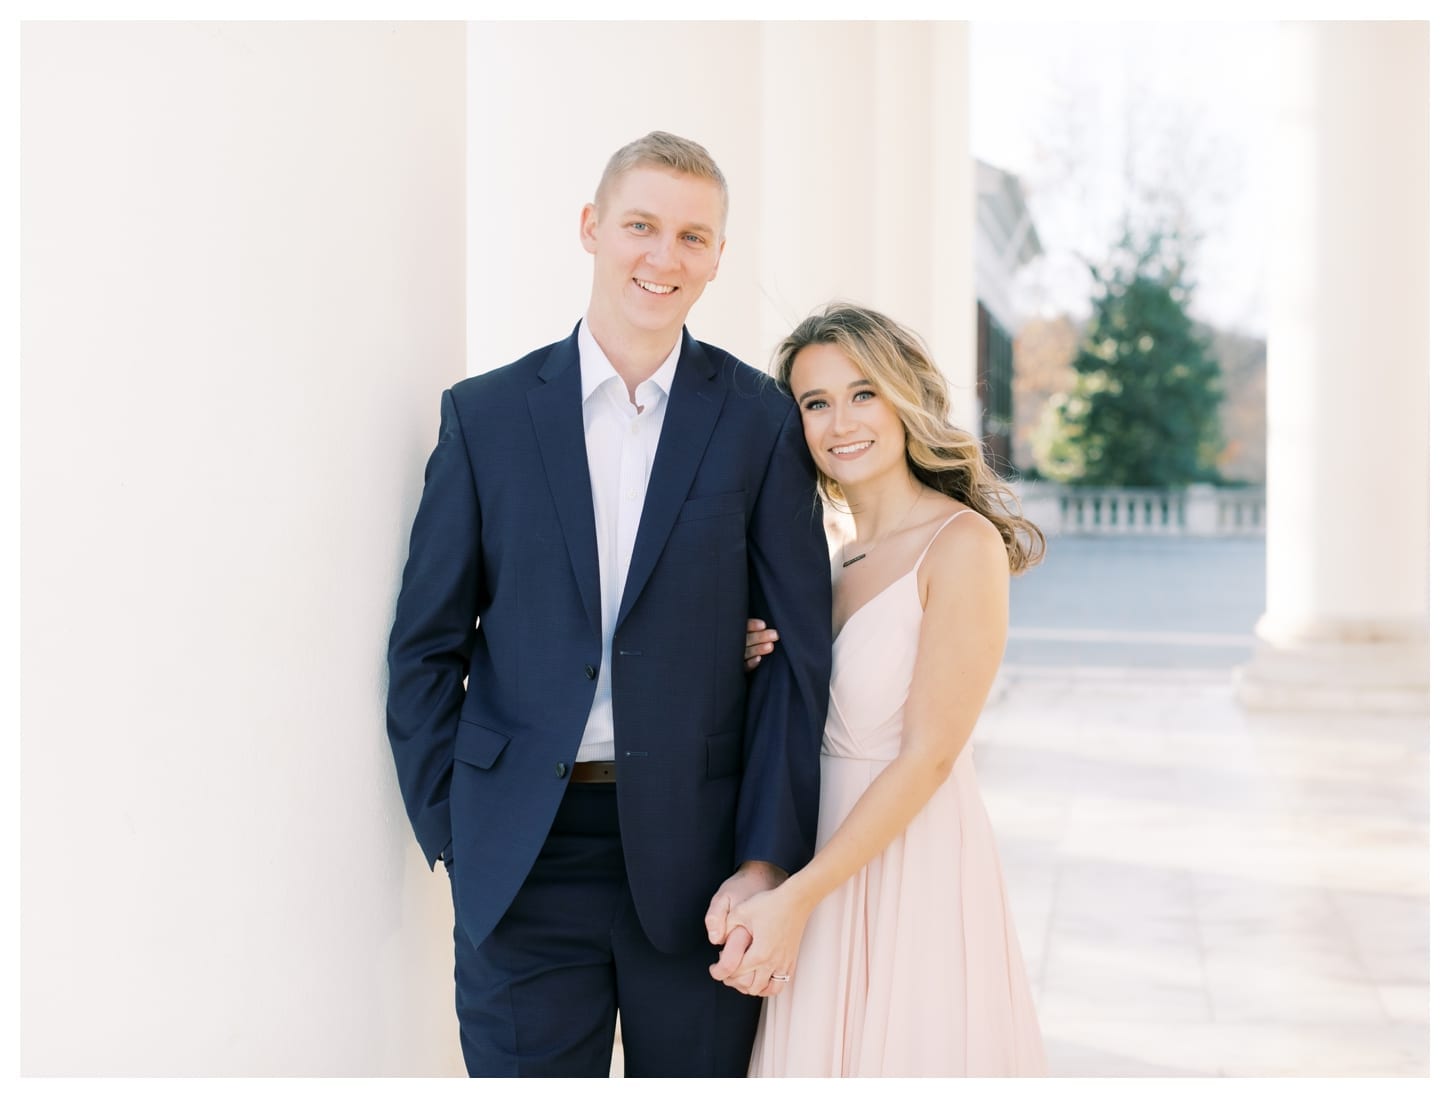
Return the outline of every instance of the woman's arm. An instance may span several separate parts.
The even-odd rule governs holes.
[[[1000,535],[986,519],[973,515],[955,520],[937,537],[921,567],[918,580],[924,608],[919,645],[908,699],[900,754],[872,782],[833,836],[802,869],[773,890],[759,894],[732,911],[729,926],[744,925],[753,941],[734,977],[738,980],[753,968],[750,992],[769,995],[785,985],[769,976],[792,973],[802,931],[810,913],[821,900],[881,852],[906,827],[950,774],[987,698],[1004,649],[1008,617],[1008,561]]]

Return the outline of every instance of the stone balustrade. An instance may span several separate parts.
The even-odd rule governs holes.
[[[1228,488],[1201,484],[1179,488],[1078,487],[1045,482],[1017,484],[1025,515],[1041,527],[1045,535],[1186,536],[1262,536],[1265,528],[1265,492],[1262,486]]]

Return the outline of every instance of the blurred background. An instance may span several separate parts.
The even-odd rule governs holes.
[[[870,303],[921,331],[953,381],[956,417],[977,431],[1049,539],[1047,560],[1014,584],[1009,646],[993,699],[972,739],[1056,1076],[1412,1076],[1429,1074],[1429,28],[1426,22],[1223,23],[755,22],[71,23],[21,25],[21,1068],[26,1075],[335,1076],[458,1074],[447,881],[427,872],[402,812],[383,728],[384,644],[442,388],[568,334],[589,294],[577,219],[610,152],[654,127],[688,134],[713,151],[731,183],[731,215],[720,276],[691,314],[691,332],[759,364],[802,314],[834,296]]]
[[[1429,226],[1404,214],[1423,210],[1425,116],[1406,108],[1425,94],[1403,63],[1424,49],[1411,26],[1248,23],[1008,24],[972,24],[971,137],[976,164],[979,429],[1050,539],[1046,561],[1015,584],[1011,632],[997,700],[976,734],[978,763],[1000,841],[1055,1074],[1078,1076],[1416,1076],[1430,1073],[1427,590],[1426,299],[1419,283]],[[1408,97],[1400,107],[1375,98],[1393,86]]]

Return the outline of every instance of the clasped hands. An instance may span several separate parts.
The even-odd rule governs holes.
[[[722,947],[718,960],[708,968],[712,977],[741,993],[766,997],[780,993],[794,974],[796,958],[807,914],[794,902],[789,888],[781,887],[786,878],[782,870],[766,862],[745,862],[735,874],[725,881],[712,899],[705,916],[707,934],[711,943]]]

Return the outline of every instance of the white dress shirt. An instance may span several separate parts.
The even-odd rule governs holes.
[[[578,335],[584,424],[598,551],[603,651],[594,697],[576,761],[612,760],[615,756],[612,702],[612,661],[614,632],[666,408],[681,349],[680,339],[656,371],[636,388],[635,403],[631,404],[626,386],[583,321]]]

